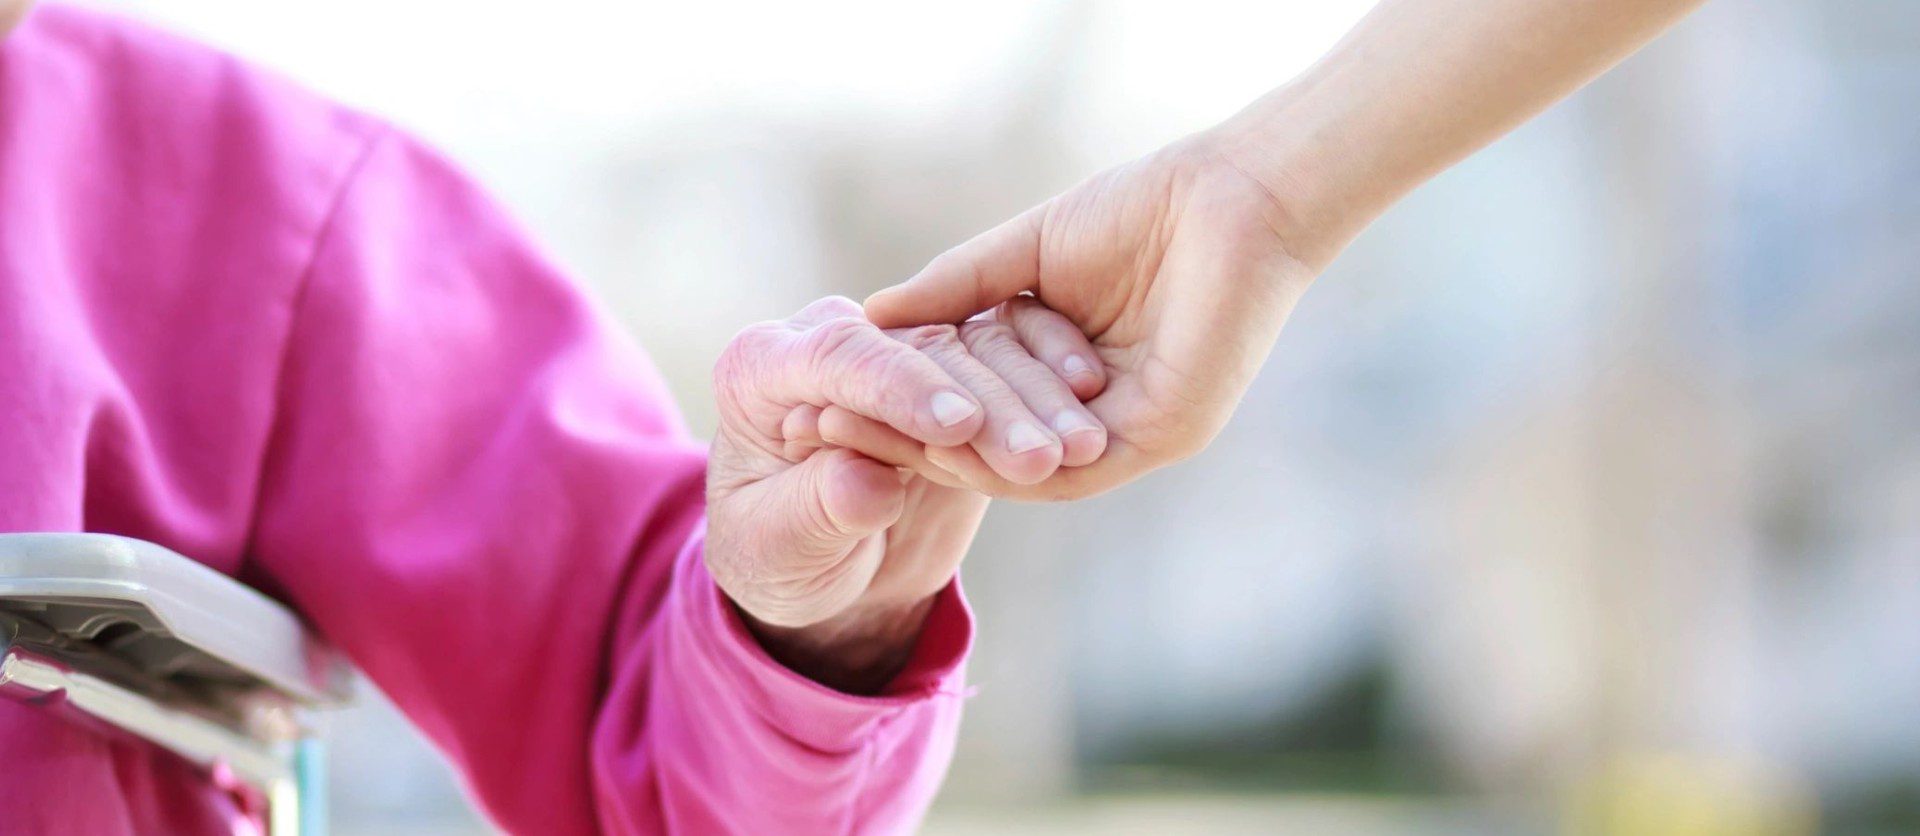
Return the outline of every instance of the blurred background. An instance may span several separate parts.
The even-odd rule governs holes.
[[[927,833],[1920,833],[1920,189],[1920,6],[1904,0],[1720,0],[1583,93],[1425,187],[1376,224],[1311,291],[1232,425],[1204,456],[1076,506],[996,508],[965,569],[982,627],[962,748]],[[706,373],[733,332],[832,292],[856,297],[907,275],[941,250],[1095,172],[1210,124],[1309,64],[1367,9],[1367,1],[1231,2],[709,3],[95,0],[249,57],[421,134],[467,166],[647,345],[703,434],[713,425]],[[333,727],[335,825],[346,834],[485,833],[450,773],[370,688]]]

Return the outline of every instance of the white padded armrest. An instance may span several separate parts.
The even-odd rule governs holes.
[[[83,643],[116,656],[162,681],[200,679],[231,686],[264,686],[306,707],[324,707],[344,702],[349,696],[350,671],[340,657],[316,639],[290,610],[250,587],[172,551],[149,542],[101,534],[0,534],[0,617],[32,625],[44,640]]]

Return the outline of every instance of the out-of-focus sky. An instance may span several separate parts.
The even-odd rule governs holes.
[[[534,146],[625,139],[628,132],[666,130],[674,120],[728,113],[798,119],[845,117],[950,127],[973,109],[992,119],[997,86],[1021,84],[1024,71],[1060,56],[1053,30],[1067,24],[1090,48],[1079,56],[1071,114],[1090,130],[1089,147],[1137,151],[1225,115],[1311,63],[1372,4],[1355,0],[1287,4],[1213,0],[1176,4],[1129,0],[1096,3],[988,1],[952,5],[855,2],[608,3],[601,0],[560,0],[539,4],[483,2],[458,5],[420,0],[261,4],[230,0],[122,0],[95,4],[124,9],[267,63],[345,101],[393,115],[408,126],[456,149],[500,142]]]
[[[1066,78],[1071,93],[1050,102],[1076,151],[1096,163],[1116,163],[1225,116],[1309,64],[1371,5],[1357,0],[1288,4],[1230,2],[1016,2],[993,0],[962,4],[827,2],[608,3],[601,0],[453,4],[423,0],[259,4],[233,0],[95,0],[259,60],[339,99],[389,116],[461,158],[510,197],[544,192],[534,181],[578,165],[581,157],[650,140],[671,142],[679,123],[787,124],[880,135],[991,131],[1036,74]]]

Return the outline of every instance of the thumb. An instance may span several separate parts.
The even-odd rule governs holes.
[[[734,518],[743,555],[753,564],[742,574],[759,579],[753,586],[781,587],[738,591],[735,599],[762,621],[782,626],[803,627],[835,615],[860,597],[878,570],[885,549],[876,547],[861,548],[862,541],[889,528],[902,514],[906,491],[895,469],[843,448],[820,450],[798,465],[736,492],[726,501],[739,504],[726,515]]]
[[[936,257],[916,275],[902,283],[877,292],[865,301],[865,313],[874,324],[883,328],[942,323],[957,323],[1037,286],[1043,207],[1036,207]]]
[[[896,469],[848,449],[826,449],[815,453],[800,464],[762,483],[770,490],[769,503],[763,505],[777,528],[784,529],[798,553],[810,555],[846,550],[859,541],[891,526],[901,516],[906,492]]]

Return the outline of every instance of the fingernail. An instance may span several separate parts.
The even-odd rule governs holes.
[[[1031,423],[1021,422],[1013,425],[1008,431],[1007,440],[1008,449],[1011,453],[1019,454],[1042,448],[1054,442],[1046,433]]]
[[[977,407],[967,398],[952,392],[939,392],[932,397],[930,404],[935,419],[943,426],[951,427],[968,419],[977,411]]]
[[[1056,432],[1063,437],[1075,433],[1101,429],[1100,425],[1085,414],[1072,410],[1064,410],[1053,419],[1053,426]]]
[[[1063,362],[1064,373],[1068,376],[1073,376],[1094,373],[1094,367],[1082,356],[1075,354],[1067,357]]]

